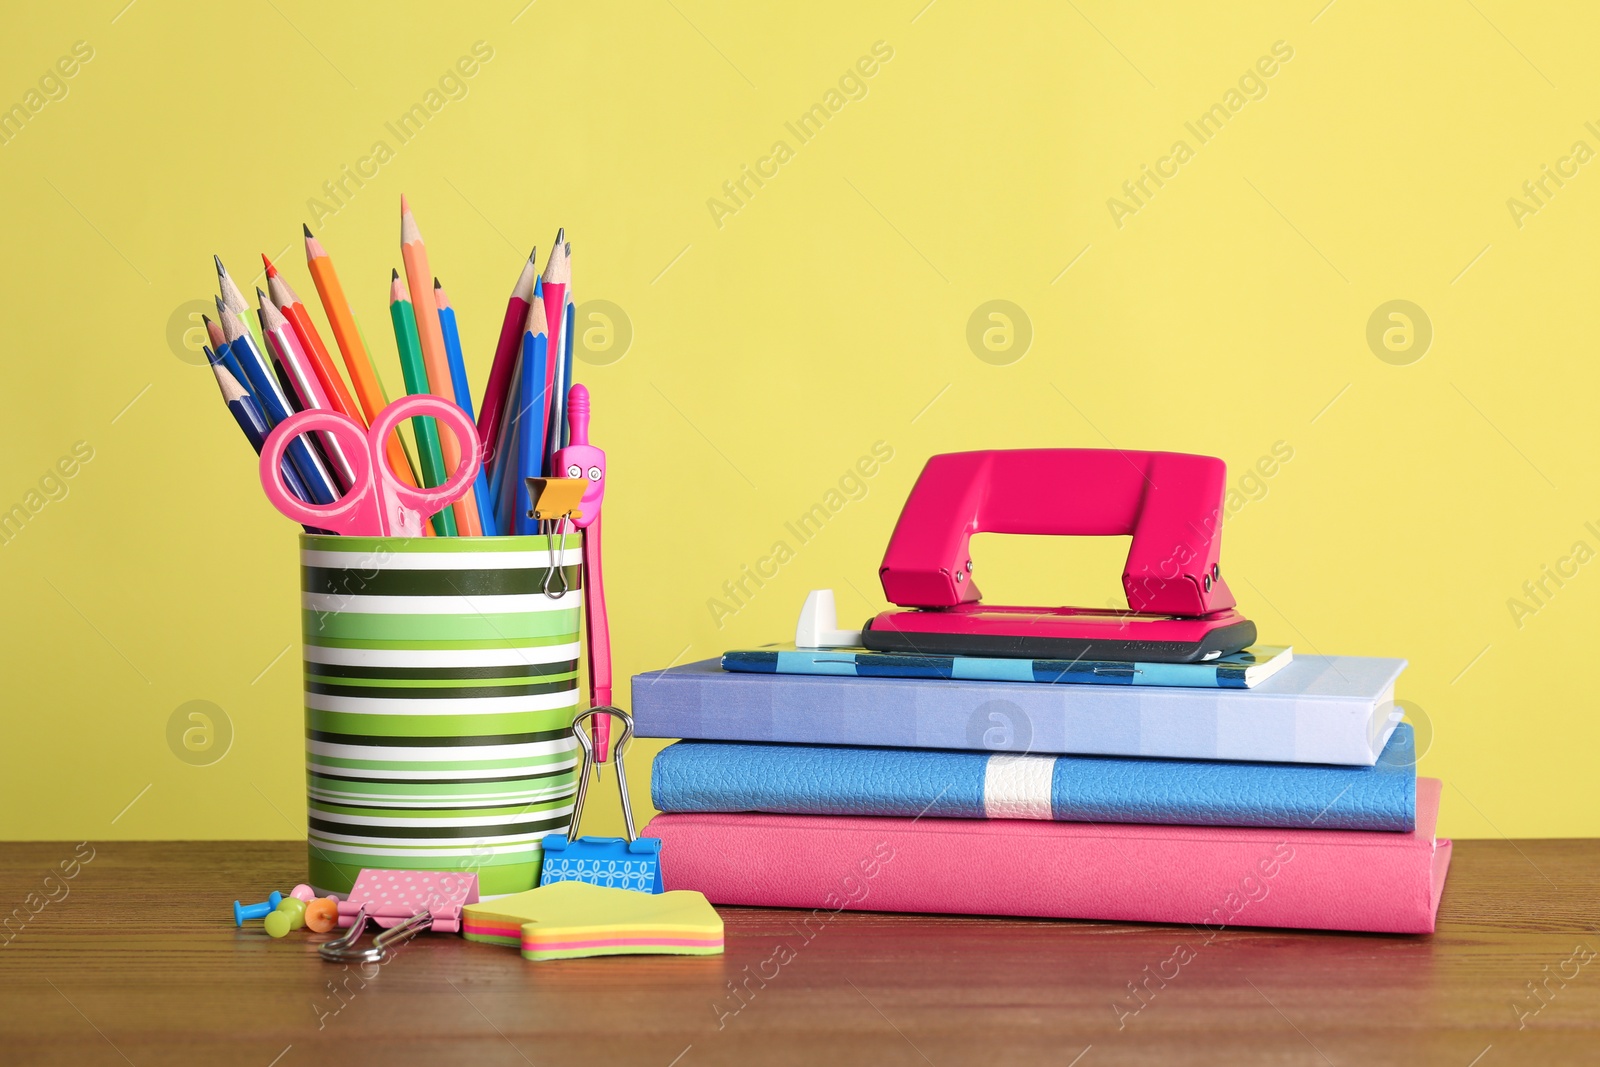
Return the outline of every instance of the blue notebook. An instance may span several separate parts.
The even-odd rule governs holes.
[[[903,817],[1016,818],[1067,821],[1358,830],[1409,832],[1414,829],[1416,787],[1414,741],[1409,724],[1398,724],[1374,767],[1357,767],[1100,757],[987,754],[928,750],[684,741],[669,746],[655,757],[651,779],[653,805],[662,812],[736,812]]]
[[[720,660],[723,670],[750,673],[804,674],[874,678],[910,678],[1028,682],[1070,684],[1197,687],[1202,688],[1251,688],[1271,677],[1292,661],[1292,648],[1281,646],[1254,646],[1206,663],[1182,664],[954,656],[879,652],[862,649],[796,649],[792,644],[759,649],[727,651]]]
[[[1395,680],[1406,665],[1404,660],[1351,657],[1297,656],[1282,671],[1254,688],[1244,690],[1112,685],[1066,685],[938,679],[871,678],[727,672],[714,659],[640,674],[632,679],[632,710],[637,736],[975,751],[1264,761],[1371,766],[1400,717],[1393,700]]]

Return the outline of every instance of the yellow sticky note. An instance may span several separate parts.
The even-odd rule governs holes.
[[[701,893],[689,890],[650,894],[570,881],[556,883],[491,901],[466,906],[463,911],[463,935],[469,940],[519,947],[524,958],[535,961],[606,955],[637,954],[715,955],[724,952],[724,922]]]

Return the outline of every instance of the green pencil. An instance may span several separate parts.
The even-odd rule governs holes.
[[[396,269],[392,275],[390,313],[406,387],[408,394],[428,394],[430,390],[411,302],[407,297],[405,288]],[[448,479],[435,420],[429,416],[412,419],[423,478],[428,487],[436,487],[445,483]],[[433,516],[434,531],[440,536],[457,536],[457,528],[451,508],[445,508]]]

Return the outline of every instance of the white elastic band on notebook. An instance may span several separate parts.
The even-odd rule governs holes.
[[[995,754],[990,756],[986,764],[984,790],[985,816],[989,818],[1006,818],[1048,820],[1052,818],[1051,795],[1055,758],[1036,755]]]

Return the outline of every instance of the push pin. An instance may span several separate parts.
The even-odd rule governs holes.
[[[283,898],[281,893],[273,890],[266,901],[246,906],[239,901],[234,902],[233,908],[236,925],[242,927],[245,921],[263,919],[276,910]]]
[[[307,903],[316,898],[316,892],[311,886],[302,883],[297,885],[290,891],[289,896],[297,900]]]

